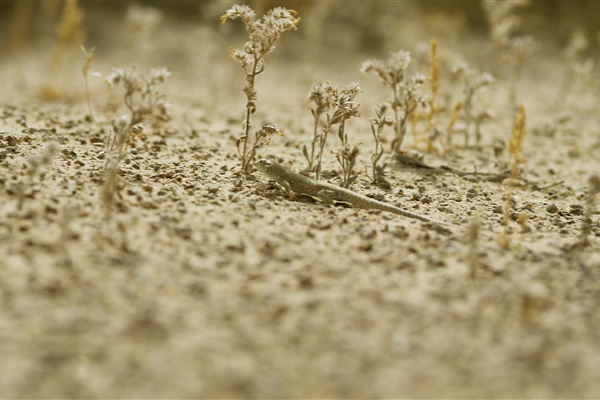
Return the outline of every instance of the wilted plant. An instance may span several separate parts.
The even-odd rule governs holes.
[[[86,99],[89,111],[90,118],[92,122],[96,123],[94,116],[92,108],[91,103],[89,92],[88,77],[90,65],[92,63],[94,55],[95,46],[88,51],[85,49],[84,45],[81,45],[81,49],[86,59],[83,66],[82,71],[84,77],[85,85]]]
[[[387,126],[392,126],[394,122],[393,118],[386,115],[387,109],[387,104],[381,103],[377,105],[375,112],[375,117],[370,119],[372,132],[375,142],[375,148],[374,152],[371,156],[373,177],[371,177],[372,183],[376,184],[381,187],[388,189],[392,187],[385,178],[385,171],[386,163],[380,164],[379,162],[384,152],[381,140],[381,136],[386,125]]]
[[[243,134],[236,141],[236,146],[241,159],[241,169],[244,174],[250,174],[254,161],[247,149],[248,140],[252,126],[251,117],[256,111],[257,92],[254,87],[256,77],[265,71],[264,57],[275,49],[275,44],[284,31],[296,30],[300,18],[295,18],[296,12],[285,8],[279,7],[270,10],[260,20],[256,20],[255,12],[248,6],[235,4],[220,18],[223,24],[228,19],[235,19],[240,18],[246,27],[250,40],[246,42],[242,50],[230,47],[231,58],[238,62],[245,72],[246,84],[243,89],[246,96],[246,114],[243,124]]]
[[[247,154],[247,159],[250,164],[254,165],[256,158],[256,153],[257,149],[265,145],[268,145],[272,136],[276,134],[283,137],[283,133],[279,131],[277,125],[273,124],[264,124],[260,130],[256,131],[255,136],[255,140]]]
[[[347,187],[357,178],[351,174],[359,151],[358,146],[351,147],[348,142],[348,137],[345,131],[345,125],[346,121],[353,117],[359,116],[359,105],[353,100],[360,91],[358,83],[354,82],[341,88],[336,84],[326,83],[323,88],[328,97],[333,110],[333,114],[326,113],[326,123],[324,128],[321,133],[319,147],[318,159],[315,170],[317,179],[320,178],[322,159],[326,138],[334,125],[338,125],[337,135],[343,145],[335,154],[342,168],[342,186]]]
[[[522,145],[525,133],[526,114],[524,106],[519,105],[512,134],[507,147],[508,152],[511,159],[511,177],[514,181],[519,173],[520,165],[524,163],[524,160],[521,155]]]
[[[330,109],[330,104],[329,98],[322,83],[312,85],[307,98],[309,107],[314,118],[314,123],[313,136],[311,142],[310,154],[306,145],[303,146],[303,153],[308,162],[308,171],[312,172],[316,167],[315,161],[320,158],[326,141],[326,133],[324,136],[324,130],[319,130],[319,126],[321,122],[321,116]],[[314,152],[318,150],[316,154]]]
[[[410,78],[407,78],[407,69],[412,60],[409,52],[403,51],[390,53],[390,58],[385,61],[377,60],[368,60],[361,65],[361,73],[365,74],[372,71],[377,73],[385,85],[391,87],[393,94],[393,98],[390,102],[394,112],[395,124],[394,122],[395,136],[392,142],[392,152],[395,154],[401,154],[400,149],[406,133],[406,124],[411,113],[415,111],[417,107],[426,105],[426,98],[420,91],[420,87],[425,83],[426,79],[423,75],[417,74]]]
[[[26,182],[21,182],[18,186],[17,190],[18,196],[18,201],[17,206],[18,210],[22,209],[27,190],[32,184],[35,177],[40,174],[40,170],[51,162],[59,148],[58,143],[51,141],[46,144],[41,154],[29,158],[28,160],[30,167],[27,171],[27,175]]]
[[[487,86],[494,82],[493,76],[488,73],[482,73],[470,67],[466,63],[462,63],[453,69],[453,73],[457,78],[462,80],[464,85],[463,90],[464,97],[462,101],[462,108],[466,126],[465,131],[465,147],[467,147],[470,133],[470,128],[472,124],[476,124],[476,144],[478,147],[481,135],[479,130],[481,123],[486,116],[487,111],[483,108],[477,109],[475,100],[477,95]]]
[[[119,164],[123,157],[126,149],[135,137],[141,136],[143,128],[140,124],[152,117],[165,120],[170,118],[169,110],[170,106],[165,97],[154,88],[159,84],[165,82],[170,73],[165,67],[152,69],[146,76],[140,76],[134,66],[130,67],[116,68],[104,79],[110,87],[122,83],[125,90],[124,102],[130,114],[122,114],[115,117],[112,123],[112,130],[106,141],[105,158],[105,184],[103,192],[103,198],[107,213],[107,218],[112,208],[115,196],[118,191],[118,172]]]

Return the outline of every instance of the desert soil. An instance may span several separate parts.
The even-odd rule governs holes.
[[[588,177],[600,171],[600,116],[594,83],[582,83],[571,76],[561,48],[541,37],[539,49],[526,61],[516,94],[528,117],[518,180],[487,180],[480,173],[499,174],[511,163],[506,150],[495,155],[494,146],[510,139],[514,118],[507,67],[493,64],[494,50],[486,35],[467,30],[436,30],[424,22],[428,17],[409,7],[380,37],[384,42],[369,54],[347,26],[331,24],[324,31],[310,25],[310,8],[302,18],[298,32],[286,32],[257,83],[259,98],[253,124],[276,123],[286,136],[276,137],[258,152],[300,172],[306,166],[301,147],[310,141],[313,123],[305,98],[313,82],[360,82],[363,92],[357,96],[362,116],[347,123],[350,143],[362,142],[353,190],[453,224],[447,229],[383,212],[324,205],[306,196],[290,201],[280,187],[256,171],[240,181],[235,139],[240,135],[244,106],[242,70],[228,57],[228,45],[241,46],[245,39],[237,20],[224,27],[166,19],[149,37],[133,44],[121,40],[127,35],[121,16],[87,15],[89,21],[103,21],[105,32],[86,41],[98,47],[89,82],[96,123],[90,119],[84,95],[81,54],[65,55],[65,64],[50,77],[52,40],[15,51],[1,63],[0,143],[0,397],[330,397],[600,397],[600,230],[595,207],[586,247],[577,248],[589,193]],[[464,146],[462,134],[456,132],[451,148],[438,138],[430,149],[422,139],[423,121],[410,128],[403,149],[431,166],[447,166],[469,174],[460,175],[399,165],[388,154],[393,131],[384,132],[389,190],[372,185],[366,173],[374,145],[369,124],[375,105],[391,96],[374,75],[360,78],[359,67],[367,58],[386,58],[388,51],[410,50],[416,60],[410,72],[426,72],[429,39],[439,39],[441,75],[439,126],[447,126],[452,105],[463,97],[461,83],[452,81],[450,69],[459,61],[495,74],[495,82],[476,100],[493,110],[493,117],[482,126],[481,146]],[[102,79],[112,68],[135,63],[142,74],[155,66],[167,66],[173,75],[157,88],[173,103],[170,121],[146,121],[143,137],[134,142],[120,166],[120,189],[114,210],[107,214],[103,198],[105,143],[114,116],[126,111],[119,88],[108,90]],[[50,140],[60,145],[56,156],[31,177],[31,157],[39,155]],[[330,136],[322,168],[339,172],[333,151],[340,147],[336,135]],[[503,225],[506,196],[513,197],[507,229]],[[58,97],[50,100],[39,94],[50,85]],[[473,223],[480,223],[479,234],[471,235]]]

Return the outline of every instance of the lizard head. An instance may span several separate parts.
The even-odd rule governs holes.
[[[273,160],[267,159],[261,159],[254,164],[257,169],[262,172],[265,172],[269,170],[272,166],[274,162]]]

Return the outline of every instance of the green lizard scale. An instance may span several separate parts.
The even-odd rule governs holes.
[[[348,203],[357,208],[378,210],[385,211],[427,222],[443,225],[448,225],[447,223],[399,208],[393,205],[379,201],[370,198],[347,189],[327,183],[318,181],[290,170],[282,165],[270,159],[260,159],[255,165],[257,169],[283,187],[291,199],[295,198],[295,194],[304,194],[320,200],[326,204],[332,204],[336,201]]]

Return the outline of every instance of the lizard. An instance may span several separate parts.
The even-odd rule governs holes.
[[[411,218],[417,219],[422,221],[446,226],[451,224],[400,208],[391,204],[379,201],[360,194],[345,188],[324,182],[321,182],[291,170],[271,159],[261,159],[255,163],[255,167],[262,173],[276,182],[286,191],[290,200],[294,199],[296,194],[303,194],[317,199],[327,205],[332,205],[336,201],[347,203],[356,208],[378,210],[385,211]]]

